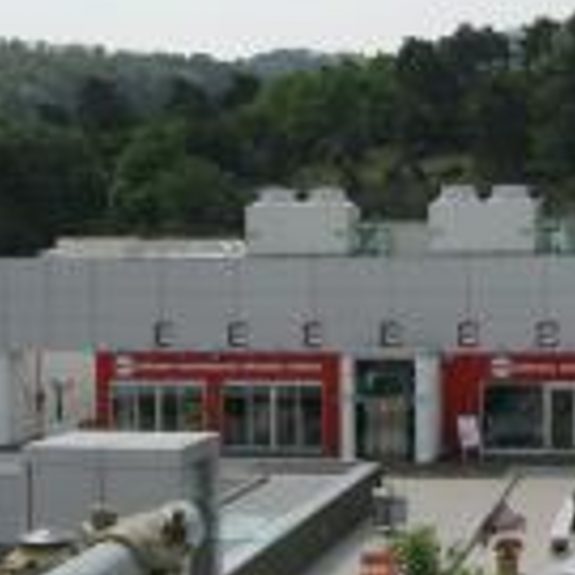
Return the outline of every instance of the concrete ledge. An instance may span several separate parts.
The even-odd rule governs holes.
[[[359,464],[340,476],[326,477],[326,487],[316,496],[305,501],[283,516],[265,525],[265,532],[248,545],[243,545],[236,549],[231,549],[224,556],[223,575],[293,575],[308,566],[325,551],[349,532],[362,520],[371,513],[372,505],[372,489],[379,478],[380,470],[376,464]]]

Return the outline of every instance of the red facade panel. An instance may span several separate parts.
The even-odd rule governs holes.
[[[204,414],[207,428],[220,431],[223,427],[222,414],[222,390],[228,380],[250,381],[253,385],[290,381],[307,380],[320,382],[322,390],[322,427],[323,449],[325,455],[335,456],[339,453],[340,437],[340,359],[337,354],[325,352],[304,353],[292,352],[281,353],[261,352],[225,352],[221,353],[193,352],[150,351],[146,352],[112,353],[104,352],[97,354],[97,421],[104,426],[110,426],[110,388],[113,381],[118,380],[166,382],[177,380],[198,380],[204,382]]]
[[[480,415],[482,386],[490,381],[513,379],[519,385],[523,382],[540,382],[543,386],[546,382],[561,381],[575,381],[575,353],[544,353],[526,352],[524,353],[477,353],[457,354],[445,356],[442,363],[443,425],[444,444],[449,453],[457,449],[457,416],[465,414]]]
[[[465,414],[479,414],[480,404],[481,383],[486,376],[489,363],[488,357],[484,355],[469,354],[446,357],[443,362],[442,369],[442,391],[444,408],[443,413],[443,430],[444,444],[449,452],[457,449],[457,416]]]

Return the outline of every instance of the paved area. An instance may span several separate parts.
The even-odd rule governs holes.
[[[466,541],[486,513],[498,499],[510,477],[506,476],[470,478],[440,477],[396,477],[390,479],[396,493],[404,495],[408,498],[410,527],[429,525],[435,528],[444,546],[449,547]],[[549,554],[549,531],[554,516],[564,499],[575,487],[575,470],[561,469],[526,470],[524,477],[510,496],[509,503],[512,508],[525,516],[527,523],[525,537],[526,549],[522,557],[522,572],[531,575],[540,575],[553,560]],[[349,537],[314,565],[305,575],[351,575],[359,573],[359,558],[362,551],[380,545],[383,540],[374,534],[371,524],[366,523]],[[485,567],[493,573],[493,555],[490,549],[476,547],[467,564]]]

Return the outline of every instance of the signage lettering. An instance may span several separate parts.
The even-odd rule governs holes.
[[[492,359],[490,367],[491,375],[496,378],[520,377],[540,379],[554,379],[552,378],[564,379],[570,377],[575,377],[575,358],[528,358],[501,356],[497,356]]]

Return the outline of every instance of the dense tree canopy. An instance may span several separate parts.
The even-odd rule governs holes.
[[[325,57],[305,52],[285,52],[236,63],[220,63],[207,56],[109,54],[100,48],[61,47],[4,40],[0,47],[0,254],[31,254],[63,234],[86,233],[193,234],[239,234],[243,207],[258,186],[275,183],[304,187],[326,184],[342,184],[370,217],[423,218],[427,204],[443,182],[525,182],[541,192],[549,210],[562,210],[575,203],[575,16],[563,23],[541,18],[519,30],[506,33],[464,25],[450,35],[435,41],[408,38],[395,55]]]

